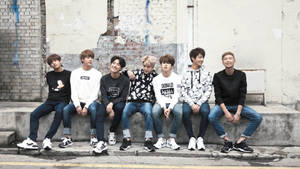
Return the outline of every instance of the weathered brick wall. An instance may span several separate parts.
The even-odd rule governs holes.
[[[42,66],[43,64],[41,54],[41,25],[40,4],[40,0],[17,0],[17,5],[15,9],[19,11],[19,23],[16,23],[16,13],[13,12],[14,0],[1,0],[0,3],[0,100],[30,101],[41,100],[41,86]],[[17,48],[18,54],[18,59],[15,59],[16,66],[13,63],[13,57],[14,59]],[[16,35],[15,22],[18,26],[18,36]],[[15,45],[18,41],[18,47]]]

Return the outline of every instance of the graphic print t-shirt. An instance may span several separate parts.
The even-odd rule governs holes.
[[[49,89],[48,95],[48,99],[46,100],[53,101],[64,101],[68,103],[70,100],[71,93],[70,84],[70,78],[71,72],[67,70],[62,70],[64,71],[60,72],[51,71],[46,74],[46,78]]]
[[[100,80],[102,76],[102,75],[99,71],[94,68],[93,68],[89,70],[84,70],[83,68],[79,68],[71,72],[71,96],[73,103],[75,107],[80,106],[80,102],[85,103],[85,107],[88,108],[90,104],[98,98],[99,91],[100,87]]]
[[[115,104],[119,102],[125,102],[129,89],[129,79],[125,75],[121,74],[119,78],[116,79],[112,78],[110,74],[105,74],[101,79],[101,89],[100,87],[101,93],[101,101],[106,107],[111,101],[114,105]]]
[[[160,74],[153,79],[153,84],[155,95],[157,102],[162,108],[166,108],[166,104],[170,104],[169,107],[169,108],[173,109],[174,105],[177,103],[180,96],[181,78],[175,73],[173,71],[169,77],[165,77],[161,74]]]

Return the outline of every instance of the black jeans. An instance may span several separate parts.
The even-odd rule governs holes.
[[[50,113],[55,110],[55,115],[49,130],[48,131],[45,137],[46,138],[52,139],[52,138],[56,133],[62,120],[63,114],[63,109],[67,104],[66,102],[62,101],[46,101],[35,109],[30,115],[30,131],[29,138],[34,141],[36,141],[37,137],[37,133],[39,126],[39,118],[40,118]]]
[[[96,117],[96,131],[97,139],[100,141],[105,141],[104,136],[104,120],[106,116],[108,116],[105,105],[101,103],[98,108],[98,109]],[[123,102],[119,102],[113,106],[113,109],[115,113],[110,129],[110,132],[116,132],[117,129],[121,121],[122,115],[123,110],[125,106],[125,103]]]

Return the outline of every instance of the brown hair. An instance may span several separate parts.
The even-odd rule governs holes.
[[[168,63],[172,65],[173,67],[175,63],[175,60],[173,56],[168,54],[167,54],[163,56],[161,56],[159,60],[160,64],[164,63]]]
[[[51,65],[52,62],[56,60],[60,61],[61,59],[61,57],[60,56],[56,54],[51,54],[53,55],[48,56],[47,61],[48,65]]]
[[[94,52],[92,50],[88,49],[87,49],[83,51],[82,51],[80,55],[80,60],[82,60],[88,57],[92,57],[90,58],[94,59]]]
[[[222,61],[223,59],[226,55],[232,55],[233,57],[234,58],[235,58],[234,54],[230,51],[223,53],[222,57]]]

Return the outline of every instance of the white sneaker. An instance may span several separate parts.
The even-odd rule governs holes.
[[[107,149],[107,144],[105,142],[101,141],[99,141],[96,145],[94,149],[93,148],[93,152],[97,154],[101,154],[102,152],[107,150],[108,148]]]
[[[161,137],[157,139],[159,140],[155,143],[157,144],[154,144],[154,147],[158,149],[165,147],[166,147],[166,139],[165,139]]]
[[[180,148],[180,146],[176,143],[174,138],[169,138],[167,141],[167,147],[168,147],[174,150],[179,150]]]
[[[198,137],[196,145],[197,145],[197,149],[199,150],[203,150],[204,151],[205,150],[205,146],[203,140],[203,138],[202,137]]]
[[[45,138],[43,141],[43,149],[47,150],[51,150],[52,148],[52,144],[50,139],[49,138]]]
[[[38,148],[38,147],[37,143],[29,138],[25,139],[22,143],[17,144],[17,147],[24,149],[33,150],[37,150]]]
[[[90,142],[90,146],[95,147],[98,142],[98,139],[95,137],[91,137]]]
[[[196,148],[196,141],[195,137],[191,137],[189,141],[188,148],[188,150],[195,150]]]
[[[108,144],[111,145],[115,145],[116,143],[116,137],[114,132],[109,132],[108,139]]]

